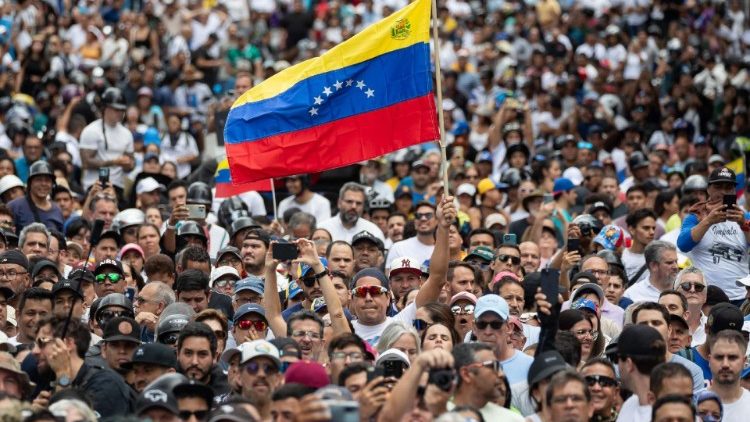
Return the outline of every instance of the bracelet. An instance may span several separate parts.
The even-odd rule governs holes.
[[[324,266],[324,270],[319,273],[314,275],[313,277],[315,280],[319,280],[324,277],[328,275],[328,268],[327,270]]]

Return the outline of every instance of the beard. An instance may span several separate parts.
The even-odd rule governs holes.
[[[359,215],[354,211],[348,211],[344,212],[340,212],[340,218],[343,223],[348,224],[356,224],[359,218]]]

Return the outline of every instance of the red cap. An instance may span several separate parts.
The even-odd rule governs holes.
[[[285,372],[285,383],[298,383],[309,387],[318,389],[328,385],[329,383],[329,377],[324,367],[320,363],[309,361],[298,361],[289,366],[289,367]]]

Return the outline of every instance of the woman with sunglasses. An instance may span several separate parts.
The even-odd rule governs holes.
[[[414,327],[420,335],[423,333],[426,328],[435,323],[441,323],[447,326],[453,326],[454,322],[454,318],[448,306],[437,302],[430,302],[418,308],[416,314],[416,318],[413,322]]]
[[[474,316],[473,314],[477,299],[474,294],[466,292],[460,292],[452,297],[450,303],[450,310],[453,316],[454,320],[453,326],[459,337],[462,341],[469,332],[470,332],[474,324]]]
[[[384,330],[376,347],[379,354],[389,349],[395,348],[406,354],[409,358],[412,363],[416,357],[421,351],[421,343],[418,332],[412,327],[408,326],[405,322],[399,321],[394,321]]]

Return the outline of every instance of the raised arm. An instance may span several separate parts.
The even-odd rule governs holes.
[[[437,300],[443,286],[447,280],[447,276],[449,257],[449,248],[448,244],[449,230],[450,225],[457,217],[457,213],[453,196],[447,196],[442,198],[436,209],[436,215],[438,222],[435,247],[430,259],[430,274],[428,279],[420,288],[415,301],[417,307]]]
[[[266,318],[273,333],[276,338],[287,337],[287,326],[285,321],[282,316],[281,305],[278,290],[276,275],[276,271],[279,261],[274,259],[272,255],[272,247],[276,242],[272,241],[266,253],[265,266],[265,280],[263,300],[263,304],[265,308]]]

